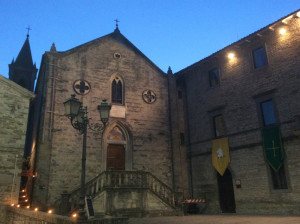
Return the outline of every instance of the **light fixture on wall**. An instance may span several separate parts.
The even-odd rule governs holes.
[[[233,52],[229,52],[231,53],[228,53],[228,57],[229,59],[233,59],[235,56],[235,54]]]
[[[280,34],[283,35],[286,33],[286,29],[284,28],[280,28],[279,31]]]
[[[81,102],[74,96],[76,95],[71,95],[71,98],[67,99],[64,103],[65,110],[65,114],[70,120],[73,127],[78,130],[80,134],[83,134],[82,160],[81,178],[80,193],[79,207],[80,209],[78,215],[80,220],[86,220],[85,213],[85,175],[86,153],[87,128],[102,133],[108,121],[111,109],[111,105],[104,100],[98,106],[98,110],[100,115],[100,119],[103,124],[96,123],[94,124],[90,123],[90,120],[87,115],[88,113],[87,106],[83,107]]]

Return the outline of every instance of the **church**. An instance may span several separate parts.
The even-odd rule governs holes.
[[[26,138],[25,155],[31,157],[27,169],[32,171],[23,181],[23,187],[31,205],[38,206],[43,210],[52,209],[61,214],[69,215],[80,207],[82,172],[82,164],[85,163],[84,195],[92,201],[95,216],[118,216],[179,215],[183,212],[214,214],[225,213],[300,215],[300,137],[300,91],[300,11],[296,11],[193,64],[173,74],[170,67],[166,74],[150,60],[123,35],[117,26],[112,33],[66,51],[58,51],[54,44],[42,57],[35,89],[35,99],[31,106]],[[75,121],[65,116],[65,104],[72,99],[81,103],[81,108],[85,108],[87,124],[84,135],[79,131]],[[14,61],[10,66],[10,79],[32,92],[36,71],[30,54],[30,72],[17,74],[13,69]],[[110,116],[104,127],[101,123],[98,109],[104,100],[110,105]],[[82,152],[85,146],[86,150],[84,157]]]

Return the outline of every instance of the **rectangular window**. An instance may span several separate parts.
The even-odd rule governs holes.
[[[223,119],[222,115],[217,115],[213,117],[213,121],[214,127],[215,137],[225,136],[223,135],[225,135],[225,131]]]
[[[275,111],[274,102],[271,96],[265,96],[259,101],[258,101],[261,114],[262,122],[262,123],[264,127],[272,125],[278,123]],[[284,161],[278,171],[275,171],[269,164],[268,167],[270,171],[270,176],[272,183],[272,187],[274,190],[283,189],[288,189],[288,185],[286,176],[285,172],[284,163]]]
[[[182,99],[182,91],[178,91],[178,99]]]
[[[272,99],[265,101],[260,103],[261,110],[263,121],[263,125],[266,126],[272,125],[277,123],[275,113]]]
[[[210,87],[220,86],[219,85],[219,73],[217,68],[214,69],[210,71],[209,72],[209,79]]]
[[[185,144],[185,138],[184,133],[180,133],[180,144],[183,145]]]
[[[267,64],[267,61],[265,49],[264,47],[260,47],[260,48],[253,50],[252,55],[253,53],[254,68],[258,68],[263,66]]]
[[[284,168],[284,164],[282,164],[278,171],[272,170],[274,169],[270,167],[272,179],[273,187],[273,189],[288,189],[287,181]]]

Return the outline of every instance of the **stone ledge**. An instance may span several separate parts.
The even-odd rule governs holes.
[[[68,224],[77,223],[76,220],[68,217],[54,214],[50,214],[43,212],[39,211],[35,212],[36,211],[28,210],[23,208],[19,208],[8,206],[6,206],[6,221],[11,221],[11,219],[15,221],[17,219],[25,220],[24,221],[25,224],[27,220],[29,224],[31,220],[32,221],[36,221],[40,220],[41,221],[45,221],[46,223],[57,224],[55,223]]]
[[[91,223],[96,224],[128,224],[128,217],[104,217],[88,220],[84,222],[79,222],[75,219],[68,217],[54,214],[50,214],[43,212],[39,211],[35,212],[36,211],[29,210],[22,208],[18,208],[5,205],[0,205],[0,218],[5,219],[0,221],[0,224],[5,223],[20,223],[24,224],[41,223],[39,222],[50,224],[68,224],[83,223],[87,224]]]

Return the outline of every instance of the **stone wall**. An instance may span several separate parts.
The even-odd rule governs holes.
[[[22,164],[25,142],[27,124],[30,100],[34,98],[34,94],[33,94],[24,88],[20,86],[0,75],[0,97],[1,101],[0,118],[0,184],[0,196],[2,204],[18,203],[18,197],[20,188],[20,184]]]
[[[213,115],[221,113],[224,121],[226,136],[228,135],[231,161],[229,168],[233,177],[233,184],[237,178],[242,182],[241,188],[234,188],[237,213],[274,214],[299,214],[300,191],[299,186],[299,159],[299,135],[292,130],[299,129],[296,117],[300,111],[299,97],[300,73],[299,53],[300,47],[300,18],[292,16],[284,27],[288,31],[283,35],[279,34],[279,29],[283,27],[281,21],[273,24],[241,40],[179,72],[179,77],[184,77],[186,84],[186,89],[188,113],[187,113],[190,138],[190,151],[192,171],[193,198],[205,197],[209,205],[206,213],[216,213],[220,212],[218,192],[217,175],[211,163],[211,140],[215,139],[212,120]],[[273,190],[269,168],[264,159],[261,132],[262,122],[258,109],[257,98],[272,94],[282,135],[283,143],[286,155],[285,159],[286,173],[288,180],[288,190]],[[256,70],[253,65],[252,51],[261,46],[265,47],[268,64]],[[220,86],[210,87],[208,72],[214,68],[218,68],[220,80]],[[229,60],[227,56],[229,52],[235,53],[235,58]]]
[[[169,94],[170,116],[170,120],[172,139],[172,159],[173,163],[172,165],[174,175],[173,178],[174,188],[176,191],[181,193],[184,199],[191,197],[191,191],[189,188],[190,184],[190,175],[189,168],[187,147],[188,143],[188,133],[186,130],[187,120],[185,116],[186,109],[185,100],[186,96],[185,93],[184,84],[173,75],[169,73]]]
[[[19,208],[7,206],[6,207],[2,206],[2,211],[5,212],[5,218],[0,221],[1,224],[12,223],[33,224],[47,223],[48,224],[68,224],[77,223],[77,220],[73,218],[57,215],[53,214],[49,214],[44,212],[30,210],[23,208]]]
[[[118,189],[108,189],[97,196],[93,200],[93,207],[95,211],[97,211],[96,215],[112,215],[118,217],[141,217],[154,215],[158,216],[167,215],[178,215],[175,209],[174,209],[164,202],[153,193],[147,189],[120,188]]]

